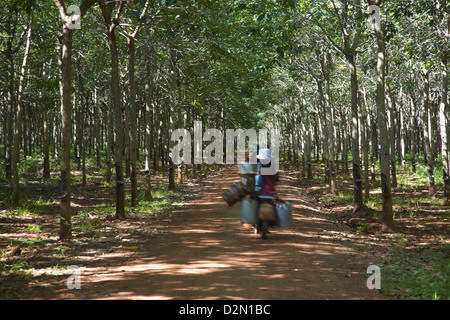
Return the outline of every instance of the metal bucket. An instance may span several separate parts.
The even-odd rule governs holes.
[[[282,202],[277,202],[275,205],[275,209],[277,220],[277,226],[282,227],[289,227],[293,226],[292,211],[292,205],[289,201],[286,201]]]
[[[243,199],[241,202],[241,221],[242,223],[255,224],[258,222],[258,217],[259,203],[257,200],[253,199]]]
[[[238,166],[239,166],[239,173],[242,174],[256,174],[257,169],[257,165],[255,164],[250,163],[246,162],[240,162]]]
[[[232,187],[229,190],[222,194],[222,196],[225,201],[228,205],[230,207],[231,207],[236,203],[240,201],[246,194],[244,186],[241,185],[243,184],[238,183],[234,183]]]

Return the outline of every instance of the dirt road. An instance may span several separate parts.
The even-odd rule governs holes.
[[[83,270],[81,290],[61,290],[56,298],[73,299],[262,299],[284,300],[311,299],[384,299],[377,290],[369,290],[366,285],[368,262],[350,249],[323,236],[323,232],[337,227],[321,213],[307,208],[296,190],[295,181],[281,172],[281,181],[278,189],[283,198],[292,202],[295,227],[273,229],[268,240],[263,240],[250,229],[240,224],[240,208],[238,203],[230,209],[221,197],[222,193],[238,180],[237,172],[231,167],[220,172],[196,192],[194,198],[186,202],[183,210],[173,215],[164,232],[150,237],[140,247],[137,253],[123,265]]]

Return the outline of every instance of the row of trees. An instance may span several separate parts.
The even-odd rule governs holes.
[[[321,154],[326,163],[326,178],[332,192],[336,192],[336,172],[339,158],[345,171],[350,150],[354,185],[355,212],[363,211],[369,173],[375,176],[375,163],[379,159],[383,197],[383,231],[393,230],[392,187],[395,183],[395,160],[404,161],[408,153],[414,165],[420,153],[424,154],[429,168],[430,196],[435,194],[434,168],[439,155],[444,169],[444,202],[449,202],[448,167],[448,85],[450,14],[447,0],[398,1],[392,2],[352,0],[330,1],[253,0],[215,1],[211,0],[183,1],[29,0],[4,1],[0,10],[1,26],[0,63],[4,73],[0,75],[2,123],[0,139],[4,154],[4,178],[14,184],[13,204],[20,205],[19,157],[42,153],[42,177],[50,178],[50,157],[57,159],[60,178],[61,220],[60,235],[62,239],[70,237],[71,168],[75,165],[83,174],[83,184],[86,180],[86,153],[95,155],[96,164],[109,182],[114,176],[116,187],[116,218],[125,219],[125,177],[130,178],[132,206],[137,200],[137,180],[145,177],[145,195],[150,196],[151,173],[169,164],[172,131],[177,128],[193,129],[194,120],[201,120],[204,128],[255,128],[277,126],[281,131],[284,156],[303,163],[305,174],[311,175],[311,157]],[[76,27],[70,5],[79,8],[81,28]],[[139,174],[139,159],[144,162],[143,175]]]
[[[347,171],[347,150],[351,149],[354,187],[354,212],[364,211],[364,199],[369,198],[369,172],[375,180],[375,163],[379,159],[381,188],[383,195],[383,212],[382,231],[390,231],[394,229],[392,205],[392,187],[397,186],[396,160],[405,168],[406,154],[410,156],[414,172],[421,153],[424,157],[428,170],[430,198],[436,195],[435,167],[438,160],[443,162],[443,205],[450,204],[448,135],[449,131],[448,73],[450,52],[450,6],[448,1],[431,1],[330,1],[305,1],[297,9],[298,22],[302,27],[296,34],[296,41],[292,42],[288,57],[278,71],[278,84],[272,92],[274,108],[269,122],[276,122],[286,134],[284,143],[288,154],[294,156],[301,150],[303,163],[305,174],[311,177],[311,154],[314,150],[323,154],[326,164],[325,176],[332,193],[336,192],[336,167],[338,156],[342,156],[343,169]]]
[[[14,184],[13,205],[20,205],[19,162],[21,152],[25,157],[41,151],[44,180],[50,177],[50,158],[55,157],[59,166],[61,213],[60,238],[65,239],[71,236],[71,171],[74,163],[83,173],[83,185],[86,180],[86,153],[95,153],[98,168],[104,171],[106,182],[115,176],[116,192],[116,218],[125,219],[125,176],[131,181],[131,206],[135,204],[137,196],[137,158],[144,152],[146,195],[150,196],[150,173],[169,163],[170,149],[173,145],[169,134],[176,128],[192,128],[194,120],[201,120],[205,126],[221,128],[229,127],[252,126],[254,118],[250,110],[253,89],[259,85],[267,75],[262,68],[265,58],[258,58],[258,49],[250,55],[246,54],[253,40],[247,33],[253,21],[245,17],[246,9],[233,13],[236,3],[227,4],[214,1],[57,1],[16,0],[3,2],[1,8],[2,55],[1,64],[8,72],[1,75],[2,134],[0,138],[4,153],[4,178]],[[243,37],[250,37],[249,41],[241,43]],[[16,62],[22,59],[20,71]]]

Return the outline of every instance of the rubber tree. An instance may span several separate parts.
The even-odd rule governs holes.
[[[429,186],[429,195],[432,199],[435,195],[436,189],[434,171],[436,162],[434,152],[435,148],[434,143],[435,142],[433,137],[434,131],[432,127],[433,125],[433,121],[430,108],[430,78],[431,72],[426,66],[422,65],[424,86],[422,91],[423,103],[422,120],[423,128],[423,132],[425,151],[425,161],[427,165],[428,178]]]
[[[61,71],[60,80],[61,110],[62,130],[60,160],[60,230],[59,236],[61,240],[71,237],[72,228],[71,227],[71,182],[70,161],[72,134],[72,119],[72,101],[71,97],[72,91],[72,55],[73,35],[76,28],[73,24],[75,17],[70,16],[63,1],[59,0],[53,0],[58,10],[61,20],[63,23],[63,29],[62,33],[59,37],[61,52],[59,58],[59,62]],[[83,0],[79,7],[75,7],[75,14],[79,22],[88,9],[97,1],[93,0]],[[74,12],[74,6],[70,12]]]
[[[20,144],[22,121],[24,109],[23,99],[27,67],[31,44],[31,40],[33,19],[33,12],[34,11],[30,10],[28,28],[26,40],[26,44],[22,63],[21,68],[17,98],[17,114],[14,132],[14,150],[12,160],[12,168],[14,185],[13,198],[13,205],[19,205],[20,194],[19,183],[19,174],[18,170],[19,156]]]
[[[449,151],[448,146],[449,140],[448,131],[448,126],[450,122],[449,114],[448,89],[448,71],[446,65],[446,59],[443,59],[442,70],[442,96],[440,106],[440,121],[441,143],[443,174],[444,187],[443,192],[443,205],[450,205],[450,195],[449,160]],[[449,30],[450,28],[450,22],[449,24]]]
[[[135,54],[136,38],[142,26],[141,22],[147,11],[150,2],[146,1],[145,5],[139,16],[139,20],[135,26],[129,28],[128,32],[124,34],[127,36],[128,59],[129,89],[129,104],[130,138],[130,170],[131,192],[131,206],[134,207],[137,200],[137,181],[136,168],[137,144],[137,109],[137,100],[135,74]]]
[[[381,186],[383,199],[382,210],[382,223],[381,228],[382,232],[391,232],[394,228],[390,171],[390,154],[389,131],[387,125],[388,121],[387,119],[385,90],[386,52],[386,45],[380,15],[379,18],[375,18],[373,25],[377,41],[377,91],[376,95],[377,117],[379,132],[380,154],[380,166]],[[381,0],[375,1],[368,1],[369,6],[369,10],[378,10],[378,14],[383,1]]]
[[[5,91],[6,99],[6,105],[4,110],[5,120],[2,132],[2,140],[4,144],[5,166],[5,179],[9,182],[11,182],[12,174],[12,150],[14,135],[14,129],[13,128],[15,107],[17,98],[16,95],[16,76],[15,57],[23,44],[26,32],[23,32],[18,36],[20,32],[20,8],[18,8],[17,3],[12,3],[3,9],[9,12],[4,16],[2,16],[2,21],[1,30],[4,31],[4,47],[0,51],[4,56],[7,62],[6,71],[7,78],[6,83],[7,87]]]
[[[437,18],[435,18],[437,28],[437,35],[442,39],[444,39],[444,45],[440,54],[441,76],[442,85],[441,94],[441,99],[439,111],[440,119],[441,149],[442,156],[443,178],[444,185],[443,192],[443,205],[450,205],[450,174],[449,145],[450,131],[449,127],[450,119],[450,110],[448,98],[449,88],[448,78],[449,74],[450,46],[449,44],[450,38],[450,1],[446,0],[440,0],[443,15],[442,19],[443,23],[442,22],[443,27],[441,28]]]
[[[364,24],[363,13],[360,0],[353,1],[345,0],[337,4],[332,0],[330,5],[329,3],[322,4],[326,11],[321,11],[321,15],[325,16],[329,16],[329,20],[323,19],[312,18],[312,20],[335,50],[343,55],[347,63],[350,79],[351,103],[351,142],[354,188],[353,192],[354,196],[354,208],[353,213],[362,213],[365,209],[363,201],[362,189],[362,181],[360,157],[359,126],[358,84],[357,65],[357,50],[361,42],[361,36]],[[338,26],[333,30],[330,25]],[[327,21],[329,21],[328,25],[323,24]],[[349,13],[354,10],[353,14]],[[350,6],[353,9],[349,10]]]
[[[125,210],[125,186],[123,170],[123,148],[124,144],[123,121],[121,101],[121,91],[119,73],[119,58],[117,44],[116,28],[119,24],[119,19],[124,7],[124,2],[119,2],[115,15],[113,15],[113,11],[116,6],[116,2],[111,2],[101,1],[99,3],[106,28],[107,40],[110,52],[111,78],[111,92],[114,114],[116,138],[114,149],[114,161],[116,177],[116,210],[115,217],[118,219],[126,219]]]

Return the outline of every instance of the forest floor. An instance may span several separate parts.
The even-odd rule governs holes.
[[[432,298],[420,295],[427,290],[420,286],[437,279],[439,284],[438,294],[448,292],[449,250],[448,232],[449,222],[448,211],[437,210],[397,216],[396,222],[398,229],[396,233],[384,234],[379,232],[379,217],[369,209],[366,216],[354,217],[351,212],[352,207],[327,195],[325,185],[318,179],[311,180],[299,179],[299,173],[286,166],[280,172],[281,179],[278,189],[281,198],[293,204],[294,226],[289,228],[273,228],[267,240],[262,240],[251,227],[241,224],[239,203],[229,209],[221,195],[239,180],[235,165],[211,172],[204,180],[186,180],[176,193],[163,193],[147,204],[158,202],[157,210],[142,215],[139,206],[128,214],[128,220],[114,220],[103,212],[113,212],[114,188],[90,182],[83,190],[74,188],[74,238],[63,243],[57,239],[58,227],[58,203],[34,203],[33,214],[15,215],[0,202],[0,246],[2,250],[0,276],[0,299],[225,299],[298,300],[351,299],[376,300],[381,299]],[[368,289],[367,280],[370,275],[366,271],[370,265],[380,265],[382,290]],[[407,279],[408,284],[388,283],[389,278],[400,280],[418,270],[427,283],[418,285]],[[76,266],[80,276],[79,289],[69,289],[67,285],[75,272],[68,266]],[[437,267],[433,261],[437,255],[444,266]],[[36,193],[42,194],[45,190],[36,186]],[[344,182],[340,182],[340,188],[349,188]]]

